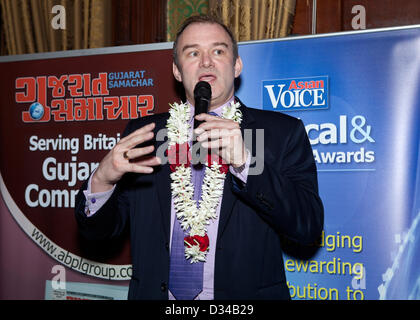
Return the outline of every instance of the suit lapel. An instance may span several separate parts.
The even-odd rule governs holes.
[[[229,171],[225,180],[222,200],[220,212],[218,230],[217,243],[222,236],[230,217],[235,203],[238,198],[233,194],[232,189],[232,176]]]
[[[225,180],[224,186],[223,195],[220,212],[217,241],[221,238],[224,232],[233,210],[234,205],[237,200],[237,196],[233,192],[233,183],[232,181],[233,177],[229,170]],[[250,129],[255,121],[251,114],[247,112],[247,108],[239,99],[235,97],[235,101],[240,102],[241,106],[240,110],[242,111],[243,119],[241,125],[242,136],[244,137],[244,129]]]
[[[170,229],[171,206],[171,202],[170,173],[171,173],[169,165],[166,164],[161,166],[160,170],[156,173],[156,182],[160,207],[161,209],[162,222],[166,240],[169,241]]]
[[[171,201],[171,184],[170,175],[171,173],[169,163],[164,163],[164,164],[156,168],[155,179],[156,184],[157,188],[157,193],[159,201],[161,218],[166,240],[169,242],[170,233]],[[167,135],[165,134],[166,139],[163,142],[155,140],[155,151],[163,144],[167,143]],[[165,120],[159,127],[159,129],[163,129],[166,125],[167,117]]]

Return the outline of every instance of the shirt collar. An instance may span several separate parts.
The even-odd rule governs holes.
[[[222,113],[224,107],[230,105],[233,100],[234,102],[234,96],[232,96],[226,103],[216,108],[217,109],[212,110],[212,112],[216,113],[216,115],[220,117]],[[187,102],[190,107],[190,114],[192,115],[190,119],[189,123],[192,123],[193,122],[194,110],[195,110],[193,105],[188,101]]]

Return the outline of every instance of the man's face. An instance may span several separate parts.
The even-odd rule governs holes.
[[[233,53],[232,42],[228,34],[220,25],[213,23],[193,23],[187,27],[179,37],[177,49],[179,68],[173,63],[173,72],[176,79],[183,83],[188,101],[194,104],[194,96],[193,92],[196,84],[200,81],[206,81],[211,85],[212,91],[210,110],[214,109],[220,106],[233,96],[234,92],[234,79],[240,75],[242,68],[242,60],[238,57],[234,64],[233,57]]]

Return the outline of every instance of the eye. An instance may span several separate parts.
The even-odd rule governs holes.
[[[192,51],[188,53],[188,56],[191,57],[197,57],[199,55],[198,51]]]
[[[214,52],[215,55],[220,55],[224,53],[224,50],[222,49],[215,49]]]

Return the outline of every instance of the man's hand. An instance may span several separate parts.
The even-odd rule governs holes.
[[[202,142],[202,147],[211,149],[223,159],[225,163],[231,165],[236,168],[241,166],[247,161],[247,154],[241,132],[239,124],[234,121],[203,113],[196,116],[195,119],[205,122],[198,127],[194,131],[197,136],[197,141]]]
[[[92,179],[91,189],[92,193],[103,192],[111,189],[115,183],[119,181],[124,174],[128,172],[143,173],[153,173],[153,166],[159,165],[161,162],[160,158],[153,156],[147,156],[154,151],[154,146],[149,146],[141,148],[134,148],[139,144],[151,140],[154,136],[153,130],[155,126],[154,122],[147,125],[133,132],[129,135],[121,139],[107,155],[103,159],[100,163]]]

